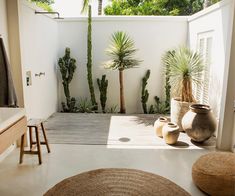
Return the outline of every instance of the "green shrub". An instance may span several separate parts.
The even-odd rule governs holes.
[[[90,100],[89,101],[86,97],[85,99],[81,98],[78,100],[78,112],[81,113],[92,113],[94,109],[94,107]]]

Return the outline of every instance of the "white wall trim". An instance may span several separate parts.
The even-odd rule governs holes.
[[[188,21],[188,16],[95,16],[91,18],[93,19],[91,20],[96,21],[133,21],[162,21],[167,22],[167,21],[171,22],[173,21],[177,21],[181,22]],[[86,22],[87,21],[87,17],[86,16],[83,16],[79,17],[70,18],[60,19],[55,19],[56,21],[63,22],[78,22],[82,21]]]
[[[209,14],[219,9],[220,9],[228,4],[229,4],[234,0],[224,0],[222,1],[217,3],[201,11],[196,13],[189,17],[188,16],[188,21],[191,22],[199,18]]]

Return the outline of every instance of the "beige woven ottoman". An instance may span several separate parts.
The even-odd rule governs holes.
[[[222,152],[213,152],[215,153],[210,153],[199,158],[194,164],[192,170],[192,177],[195,184],[203,191],[210,195],[215,196],[235,196],[235,155],[234,153]]]

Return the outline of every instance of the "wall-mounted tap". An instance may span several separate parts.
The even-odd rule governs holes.
[[[37,74],[35,74],[35,77],[41,77],[42,75],[45,76],[45,72],[41,72]]]

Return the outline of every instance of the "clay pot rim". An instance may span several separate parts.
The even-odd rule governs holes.
[[[182,101],[180,97],[174,97],[171,99],[177,102],[188,104],[194,104],[194,102],[190,102]]]
[[[189,107],[192,112],[199,113],[207,113],[211,111],[211,109],[209,105],[201,104],[193,104],[189,106]]]
[[[178,128],[179,127],[176,123],[172,122],[168,122],[167,125],[168,127],[173,128]]]
[[[162,122],[167,122],[169,120],[165,117],[159,117],[159,121]]]

